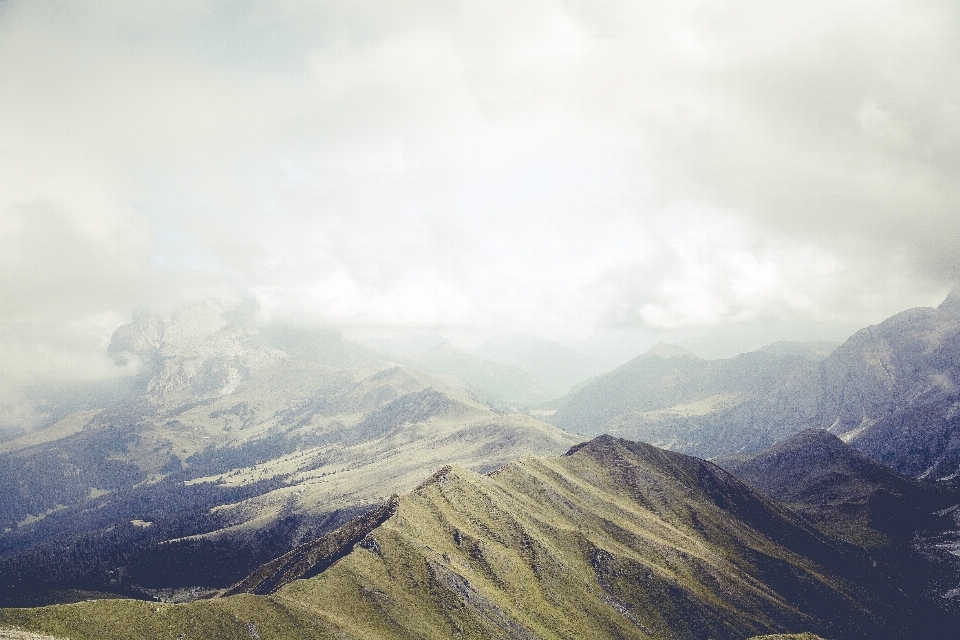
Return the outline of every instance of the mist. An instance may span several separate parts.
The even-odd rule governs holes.
[[[960,277],[960,80],[959,7],[953,2],[249,2],[36,3],[13,0],[0,5],[0,396],[14,399],[32,384],[117,380],[136,372],[115,365],[106,352],[112,332],[140,306],[167,313],[186,301],[208,298],[256,300],[260,320],[335,327],[377,345],[430,334],[473,349],[490,336],[527,332],[622,362],[658,340],[685,342],[714,358],[782,339],[838,339],[909,306],[935,306]]]

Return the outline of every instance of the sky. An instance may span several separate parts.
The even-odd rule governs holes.
[[[186,301],[212,297],[256,300],[264,319],[336,326],[359,338],[442,335],[467,348],[497,334],[527,332],[625,360],[660,338],[699,346],[705,355],[728,355],[780,339],[838,339],[908,307],[936,305],[960,278],[960,8],[954,1],[736,1],[336,2],[258,1],[68,2],[0,1],[0,385],[119,375],[104,351],[113,330],[141,306],[167,312]]]

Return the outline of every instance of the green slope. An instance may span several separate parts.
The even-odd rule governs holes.
[[[455,467],[444,468],[384,512],[386,519],[374,527],[355,525],[284,559],[237,586],[271,595],[236,595],[182,605],[164,605],[127,601],[102,601],[44,608],[0,611],[0,624],[71,638],[388,638],[745,638],[763,634],[808,631],[829,638],[876,638],[937,637],[910,613],[915,603],[790,511],[708,462],[630,442],[602,436],[557,458],[524,458],[486,476]],[[311,574],[309,552],[317,559],[340,557],[317,576],[293,579]]]

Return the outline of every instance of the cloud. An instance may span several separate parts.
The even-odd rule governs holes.
[[[515,329],[580,339],[597,330],[656,332],[761,322],[873,322],[900,308],[935,302],[960,275],[960,51],[957,6],[948,2],[265,2],[13,3],[0,4],[0,219],[4,344],[31,344],[26,319],[54,327],[75,318],[126,317],[137,304],[164,307],[204,295],[256,296],[265,313],[356,327],[406,327],[483,334]],[[110,330],[90,321],[90,336]]]

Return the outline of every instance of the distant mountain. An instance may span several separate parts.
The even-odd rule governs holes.
[[[529,416],[503,414],[472,398],[461,386],[388,361],[384,355],[347,340],[333,330],[311,330],[279,325],[257,326],[249,309],[208,301],[183,307],[167,319],[144,311],[116,331],[109,350],[118,361],[138,361],[142,379],[124,402],[70,413],[47,428],[0,444],[0,602],[47,589],[79,589],[130,593],[129,587],[228,586],[258,565],[374,507],[390,495],[414,487],[430,469],[451,462],[484,472],[522,455],[560,453],[577,439]]]
[[[555,458],[524,458],[484,476],[456,467],[444,467],[410,493],[388,501],[379,509],[262,567],[221,597],[178,606],[113,600],[27,610],[0,609],[0,623],[36,632],[108,639],[173,637],[270,638],[698,638],[739,639],[763,634],[811,632],[828,639],[952,638],[958,621],[903,592],[852,548],[830,540],[789,510],[711,463],[644,445],[602,436]]]
[[[518,334],[491,338],[472,353],[480,358],[506,364],[523,369],[540,382],[548,399],[558,398],[566,394],[571,387],[607,371],[611,368],[604,360],[582,354],[554,341],[537,338],[528,334]]]
[[[759,351],[724,360],[703,360],[679,346],[660,343],[635,359],[577,388],[561,401],[555,413],[546,419],[566,430],[589,435],[607,433],[652,443],[672,449],[711,455],[769,443],[757,429],[749,427],[755,405],[780,387],[816,372],[816,361],[806,356]]]
[[[841,343],[833,341],[780,341],[760,348],[758,351],[775,355],[799,355],[818,361],[823,359],[830,355]]]
[[[937,309],[920,308],[902,312],[877,325],[863,329],[825,356],[830,345],[774,345],[730,359],[708,361],[685,355],[664,358],[652,351],[588,383],[562,400],[550,421],[563,428],[587,435],[608,432],[707,457],[762,449],[808,428],[825,428],[876,460],[914,477],[949,478],[960,470],[960,288],[956,288]]]
[[[455,377],[479,401],[504,410],[515,410],[550,399],[550,393],[547,387],[531,373],[519,367],[484,359],[457,348],[447,341],[414,356],[399,356],[396,360],[405,365],[433,375]]]

